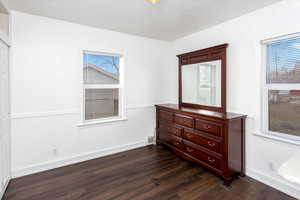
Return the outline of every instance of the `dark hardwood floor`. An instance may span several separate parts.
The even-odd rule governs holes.
[[[294,199],[268,186],[249,178],[237,179],[233,182],[231,191],[221,186],[222,182],[220,178],[206,170],[194,164],[181,159],[162,146],[149,146],[81,163],[57,169],[12,180],[4,196],[4,200],[111,200],[115,199],[120,200],[139,200],[143,199],[164,200],[192,200],[196,199],[205,200],[277,200],[290,200]]]

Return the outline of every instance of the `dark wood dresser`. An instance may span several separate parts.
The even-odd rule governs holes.
[[[220,113],[204,110],[189,108],[181,108],[175,104],[166,104],[162,105],[156,105],[156,127],[156,144],[163,144],[169,147],[177,154],[185,159],[195,162],[205,167],[222,176],[225,185],[230,185],[232,178],[236,175],[244,176],[245,142],[245,123],[246,115],[243,115],[231,113]]]

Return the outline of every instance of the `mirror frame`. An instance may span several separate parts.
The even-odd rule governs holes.
[[[212,47],[191,52],[183,54],[177,56],[179,59],[179,107],[188,107],[197,109],[201,109],[213,111],[215,112],[226,113],[226,50],[228,46],[228,44],[224,44]],[[182,102],[182,67],[186,65],[194,64],[204,62],[214,61],[217,60],[221,60],[221,107],[217,107],[198,104],[196,104],[186,103]]]

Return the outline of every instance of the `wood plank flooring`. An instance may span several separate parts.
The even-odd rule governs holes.
[[[249,178],[237,179],[233,182],[231,191],[221,186],[222,182],[220,178],[207,170],[187,161],[183,160],[175,155],[165,147],[161,146],[149,146],[93,160],[20,178],[12,180],[4,196],[4,200],[294,200],[294,198],[288,196],[268,186]]]

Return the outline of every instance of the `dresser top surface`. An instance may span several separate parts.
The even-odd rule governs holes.
[[[155,106],[158,107],[165,108],[173,110],[178,110],[178,111],[187,113],[204,115],[206,116],[223,119],[229,119],[242,118],[247,116],[243,114],[229,113],[230,112],[225,113],[221,113],[205,110],[201,109],[197,109],[185,107],[179,107],[179,105],[177,104],[161,104]]]

